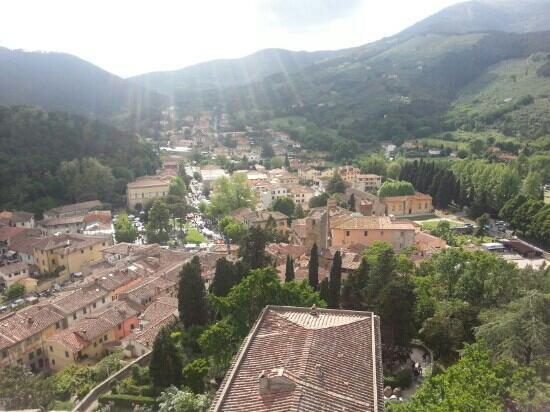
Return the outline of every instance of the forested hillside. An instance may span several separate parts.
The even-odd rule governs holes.
[[[98,198],[103,201],[117,205],[123,204],[127,182],[136,176],[153,173],[158,165],[158,159],[150,146],[133,136],[96,121],[70,114],[43,111],[33,107],[0,107],[0,190],[0,209],[21,209],[40,213],[45,209],[61,204]]]

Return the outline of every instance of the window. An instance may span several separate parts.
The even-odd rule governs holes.
[[[50,352],[53,352],[54,351],[52,346],[49,346]]]
[[[68,351],[65,351],[65,354],[66,358],[69,358],[69,354]]]
[[[348,231],[350,230],[346,231],[346,236],[350,236],[350,231]]]
[[[83,308],[83,314],[86,314],[87,313],[87,309],[85,308]]]
[[[56,329],[59,329],[60,327],[60,323],[58,322],[56,322]]]
[[[39,356],[42,354],[42,349],[40,348],[38,348],[36,352],[36,355]]]
[[[105,303],[105,299],[103,296],[102,301],[102,303]]]
[[[77,319],[77,315],[75,312],[73,315],[73,319],[76,320]]]
[[[120,323],[118,326],[118,330],[121,330],[122,329],[122,325]]]
[[[2,357],[3,359],[7,357],[8,356],[8,352],[9,351],[6,350],[2,351]]]
[[[104,335],[104,341],[107,341],[107,335]]]
[[[93,346],[96,347],[97,347],[97,342],[94,342]]]
[[[55,365],[56,364],[54,359],[52,359],[52,365]]]
[[[92,245],[91,247],[90,245],[89,250],[92,251],[93,249]]]
[[[44,366],[44,361],[43,359],[39,359],[38,361],[38,365],[41,370]]]
[[[104,242],[101,244],[104,246],[107,244]]]
[[[34,352],[30,352],[29,354],[29,358],[31,361],[34,357]]]
[[[96,308],[96,303],[94,302],[92,306],[94,307],[92,308]]]
[[[81,254],[85,253],[84,252],[84,250],[81,250]]]
[[[366,229],[364,232],[364,236],[366,237],[368,235],[368,231]]]

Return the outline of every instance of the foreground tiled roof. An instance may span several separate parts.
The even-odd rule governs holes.
[[[89,201],[66,205],[51,209],[44,212],[45,215],[60,215],[66,213],[71,213],[77,211],[96,208],[101,206],[101,202],[98,200]]]
[[[381,352],[378,317],[369,312],[267,306],[264,310],[242,346],[216,395],[211,411],[239,412],[288,411],[323,412],[344,411],[383,411]],[[261,381],[269,383],[260,391]]]
[[[412,223],[404,221],[392,221],[390,217],[386,216],[376,217],[378,216],[363,216],[352,214],[351,215],[340,217],[331,222],[331,228],[335,229],[352,230],[356,229],[365,230],[414,230],[414,226]]]

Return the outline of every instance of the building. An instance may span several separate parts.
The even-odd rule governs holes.
[[[249,229],[252,227],[258,227],[265,228],[271,218],[275,225],[275,229],[281,232],[285,232],[289,230],[288,221],[288,216],[282,213],[275,211],[253,211],[248,208],[242,208],[233,212],[232,214],[235,218]]]
[[[55,217],[43,220],[38,222],[37,225],[40,228],[44,235],[53,235],[57,233],[77,233],[81,231],[85,228],[84,215],[70,215],[72,216],[60,217]]]
[[[72,204],[59,207],[48,210],[43,213],[44,220],[56,218],[61,218],[78,215],[84,215],[89,212],[101,208],[102,203],[98,200],[89,201]]]
[[[420,231],[415,234],[415,246],[422,256],[429,256],[434,253],[441,251],[447,247],[445,240],[425,232]]]
[[[0,289],[7,288],[25,278],[29,277],[30,273],[30,267],[25,263],[21,262],[17,262],[8,265],[0,266]]]
[[[377,241],[383,241],[391,244],[395,251],[400,251],[415,244],[415,227],[411,222],[403,221],[394,221],[389,217],[363,216],[358,213],[353,213],[330,221],[331,246],[346,246],[356,244],[364,245],[368,247]]]
[[[34,215],[31,213],[19,211],[2,211],[0,214],[0,223],[11,227],[34,228]]]
[[[172,178],[171,176],[146,176],[138,178],[137,180],[127,183],[127,207],[130,209],[135,209],[136,205],[140,205],[143,207],[146,203],[159,198],[164,198],[168,195],[170,182]]]
[[[364,411],[383,412],[384,406],[379,317],[369,312],[289,307],[267,306],[262,312],[242,345],[217,393],[210,409],[211,412],[270,411],[308,411],[323,412],[346,411],[355,412]]]
[[[347,165],[345,166],[339,167],[338,172],[344,181],[347,182],[351,183],[355,181],[357,177],[361,172],[362,171],[358,168],[353,166]]]
[[[65,234],[63,235],[46,237],[33,244],[33,252],[35,263],[41,273],[52,272],[61,267],[64,268],[59,272],[59,276],[66,278],[71,274],[81,272],[83,266],[88,263],[102,258],[101,251],[106,247],[112,244],[112,237],[95,237],[73,234]]]
[[[277,198],[282,197],[290,197],[290,191],[288,187],[279,183],[264,182],[263,186],[259,186],[259,184],[256,184],[255,188],[260,188],[259,197],[260,201],[260,205],[262,209],[266,209],[270,208],[272,204]]]
[[[295,205],[300,205],[304,211],[309,209],[309,202],[311,198],[315,196],[315,191],[309,187],[300,185],[289,185],[287,188],[288,192],[288,196],[294,201]]]
[[[57,313],[47,305],[37,304],[12,313],[7,314],[0,317],[0,367],[5,367],[9,365],[24,365],[35,371],[43,371],[48,369],[48,362],[45,341],[50,337],[64,328],[64,321],[63,316]]]
[[[91,314],[96,313],[107,307],[110,303],[109,296],[109,292],[101,288],[94,285],[80,288],[62,293],[57,297],[51,301],[51,306],[53,310],[62,315],[67,326],[71,327],[80,320]]]
[[[133,329],[132,333],[126,336],[122,341],[125,356],[130,357],[138,357],[152,350],[153,344],[161,328],[178,320],[179,315],[178,308],[178,303],[176,298],[165,297],[161,297],[147,307],[139,317],[138,327]]]
[[[357,174],[355,178],[352,182],[352,187],[356,189],[360,190],[364,192],[370,192],[374,193],[378,191],[382,184],[382,180],[381,176],[374,174]]]
[[[353,195],[354,207],[355,211],[360,213],[365,216],[385,216],[385,206],[377,196],[371,193],[351,187],[346,189],[345,196],[347,202],[350,203]]]
[[[33,252],[34,244],[41,240],[41,233],[39,229],[34,229],[23,232],[11,239],[10,244],[8,250],[15,253],[17,258],[24,263],[31,265],[35,264],[34,256]]]
[[[379,198],[380,200],[385,206],[385,215],[404,216],[415,216],[431,214],[435,211],[432,202],[432,198],[430,195],[417,192],[413,195],[396,196]]]
[[[213,187],[213,183],[218,179],[222,177],[228,177],[227,173],[222,169],[217,166],[213,165],[208,165],[200,169],[201,178],[203,185],[204,190],[211,190]]]
[[[120,340],[131,333],[139,324],[138,315],[139,311],[126,302],[118,302],[110,307],[94,316],[88,316],[78,321],[71,327],[48,338],[46,342],[48,356],[53,370],[57,371],[62,370],[70,365],[91,359],[96,360],[108,355],[110,351],[120,345]]]
[[[330,199],[326,207],[322,207],[310,209],[306,218],[293,220],[291,226],[296,243],[304,246],[310,249],[315,244],[322,249],[330,247],[330,230],[329,221],[338,217],[348,215],[349,211],[338,206]]]

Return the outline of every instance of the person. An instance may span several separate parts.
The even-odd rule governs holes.
[[[400,401],[398,402],[403,402],[403,399],[401,395],[401,388],[399,387],[395,387],[393,391],[393,395],[391,395],[396,397],[393,399]]]
[[[423,374],[423,370],[421,365],[419,365],[418,368],[418,372],[419,376],[422,376]]]
[[[384,389],[383,393],[384,395],[384,400],[389,400],[392,394],[392,388],[390,386],[386,386]]]

